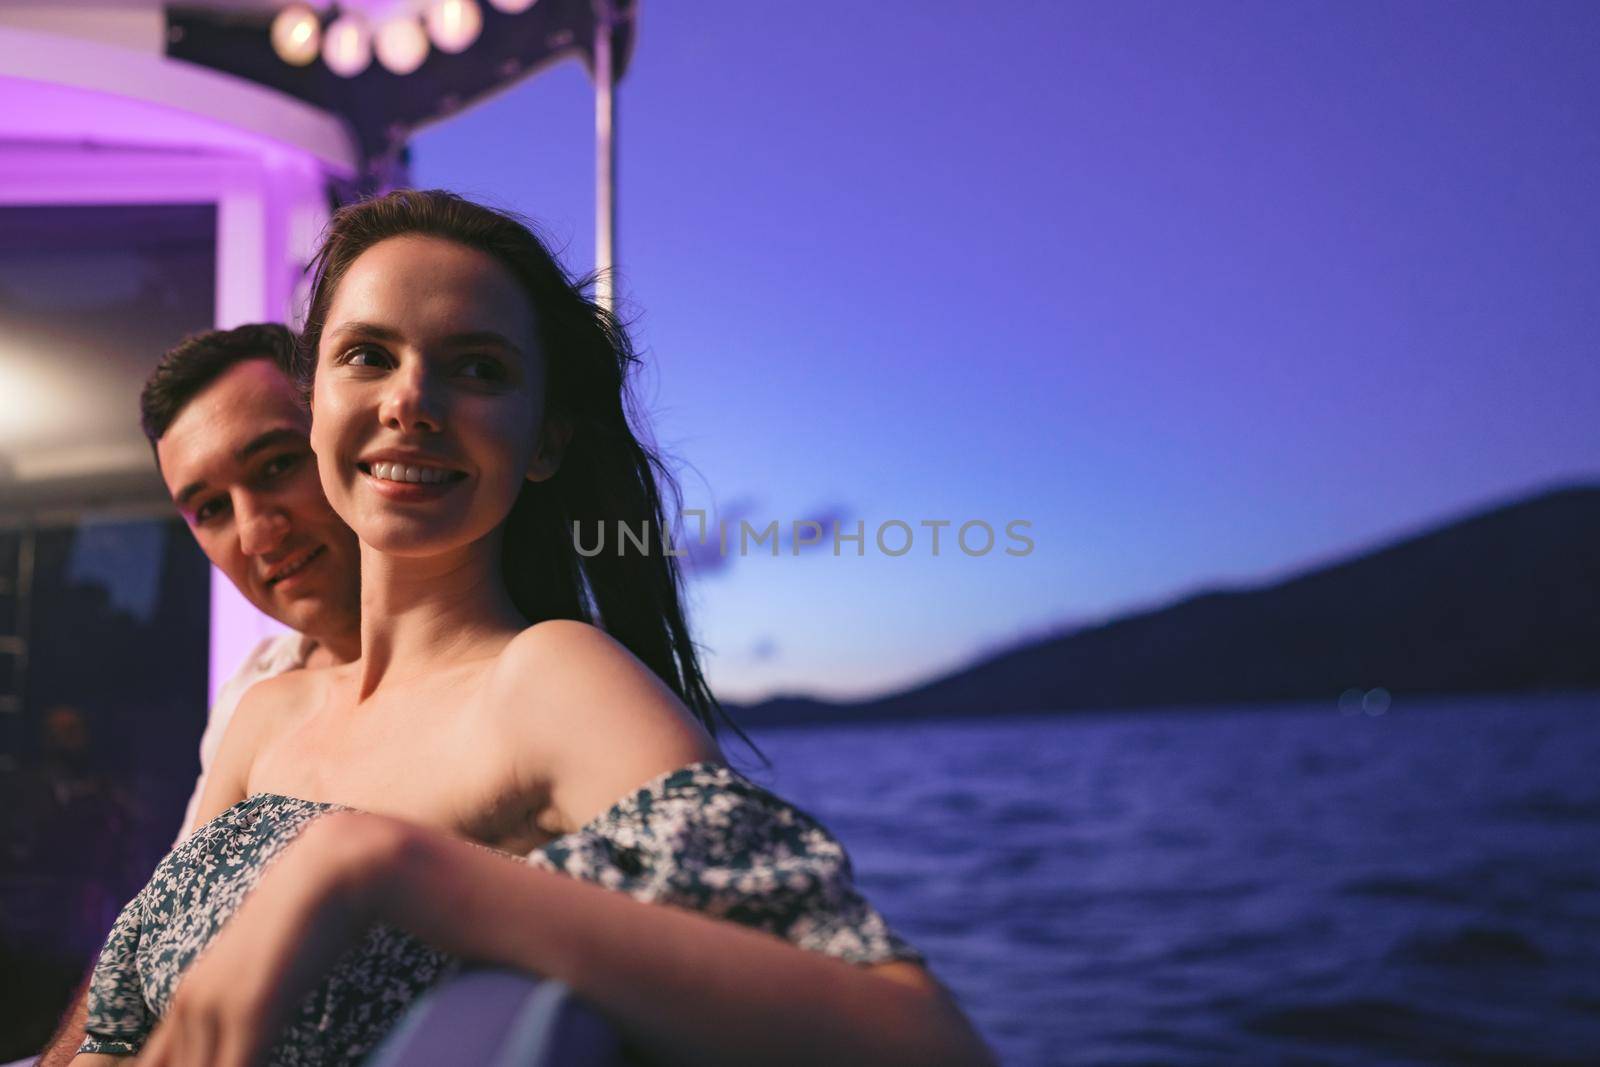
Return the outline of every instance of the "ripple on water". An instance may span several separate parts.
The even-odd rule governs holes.
[[[1547,791],[1541,791],[1489,806],[1491,816],[1507,821],[1533,823],[1545,826],[1600,824],[1600,798],[1574,798]]]
[[[974,792],[966,790],[948,790],[934,793],[923,798],[922,803],[934,808],[957,815],[974,815],[982,811],[985,806],[984,799]]]
[[[1474,887],[1463,883],[1452,883],[1448,878],[1436,877],[1373,876],[1345,882],[1338,886],[1338,893],[1349,896],[1363,896],[1434,903],[1463,904],[1472,902]]]
[[[1550,1050],[1537,1050],[1522,1042],[1514,1048],[1499,1041],[1467,1015],[1429,1010],[1381,997],[1351,997],[1282,1006],[1243,1017],[1240,1024],[1244,1030],[1265,1036],[1290,1039],[1325,1048],[1352,1047],[1361,1049],[1365,1062],[1390,1063],[1403,1056],[1406,1062],[1457,1063],[1498,1067],[1575,1067],[1579,1064],[1593,1065],[1593,1059]]]
[[[993,812],[992,817],[1002,825],[1043,826],[1059,826],[1066,817],[1065,813],[1056,805],[1029,800],[1017,800],[1004,803]]]
[[[1547,962],[1548,956],[1536,943],[1517,931],[1494,927],[1470,925],[1452,930],[1414,934],[1399,941],[1385,956],[1390,961],[1445,967],[1479,968],[1512,965],[1539,965]]]
[[[1009,922],[1003,927],[1004,936],[1013,943],[1030,946],[1081,947],[1092,941],[1059,922],[1035,921]]]
[[[1352,997],[1327,1001],[1280,1006],[1248,1015],[1241,1020],[1242,1027],[1249,1031],[1272,1036],[1296,1038],[1331,1044],[1387,1045],[1398,1043],[1410,1045],[1419,1039],[1429,1045],[1446,1034],[1441,1022],[1416,1007],[1384,998]]]
[[[1301,935],[1299,931],[1286,928],[1272,931],[1240,931],[1208,937],[1177,946],[1170,951],[1164,962],[1199,962],[1219,959],[1233,961],[1252,953],[1278,949],[1295,942]]]
[[[1032,872],[1041,865],[1045,858],[1043,850],[1035,848],[1009,848],[998,851],[990,857],[991,870],[998,874],[1007,875],[1017,875]]]
[[[1162,825],[1150,828],[1140,834],[1138,840],[1139,844],[1161,851],[1178,851],[1201,850],[1206,848],[1211,844],[1212,835],[1200,829],[1191,827]]]
[[[1127,889],[1119,892],[1118,897],[1124,903],[1175,905],[1204,904],[1245,898],[1267,887],[1264,882],[1253,880],[1241,881],[1208,885],[1186,884],[1166,884]]]

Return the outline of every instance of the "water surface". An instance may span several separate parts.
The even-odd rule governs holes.
[[[816,815],[848,845],[864,892],[926,954],[1007,1064],[1597,1064],[1600,1053],[1600,694],[1396,702],[1383,716],[1341,714],[1335,706],[1073,715],[763,731],[753,734],[777,766],[749,774]]]

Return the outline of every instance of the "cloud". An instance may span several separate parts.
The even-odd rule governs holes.
[[[679,564],[688,576],[705,577],[726,573],[740,557],[741,521],[748,519],[752,530],[759,533],[776,520],[779,557],[791,557],[803,552],[832,547],[835,521],[844,532],[850,532],[851,524],[847,519],[853,510],[840,504],[826,506],[800,518],[757,514],[761,501],[752,495],[737,497],[704,519],[704,544],[700,540],[702,528],[698,517],[685,514],[675,542],[685,553]],[[771,554],[771,541],[763,541],[759,547],[751,540],[748,550],[751,554]],[[797,543],[795,537],[797,526],[806,538],[816,535],[816,540]],[[804,523],[816,523],[817,530]]]
[[[800,520],[787,524],[782,530],[784,538],[783,550],[789,554],[814,550],[830,546],[832,542],[834,523],[838,523],[842,532],[849,532],[847,517],[851,510],[844,505],[832,505]],[[815,523],[822,531],[815,541],[796,544],[795,535],[797,527],[803,530],[809,538],[815,532],[812,527],[804,526],[805,521]]]
[[[684,515],[677,542],[686,552],[679,562],[685,573],[697,577],[706,577],[726,572],[737,557],[739,521],[753,514],[760,501],[751,496],[737,497],[721,509],[715,509],[704,517],[704,526],[698,516]],[[719,524],[726,529],[729,551],[724,554],[719,533]]]

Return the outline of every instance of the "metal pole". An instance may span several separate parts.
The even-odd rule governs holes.
[[[613,69],[613,15],[610,0],[595,0],[596,26],[594,68],[596,87],[596,267],[598,276],[595,288],[595,301],[608,310],[614,310],[615,294],[612,273],[614,269],[616,249],[616,159],[615,142],[616,112]]]

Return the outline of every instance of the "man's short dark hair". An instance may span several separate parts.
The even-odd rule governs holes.
[[[250,359],[269,358],[287,377],[293,374],[294,335],[284,326],[273,322],[243,325],[229,330],[211,330],[191,335],[165,353],[143,387],[140,399],[142,429],[153,448],[187,404],[221,375],[237,364]]]

